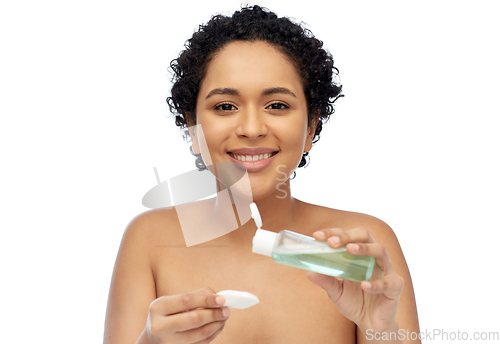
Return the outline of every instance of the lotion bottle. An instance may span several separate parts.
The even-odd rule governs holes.
[[[374,268],[375,260],[373,257],[369,257],[355,256],[347,253],[345,247],[336,249],[331,248],[326,242],[320,242],[311,237],[286,230],[283,230],[277,233],[261,229],[262,221],[256,203],[250,204],[252,216],[258,228],[253,240],[252,252],[272,257],[275,262],[286,265],[340,278],[352,280],[358,282],[370,279]]]

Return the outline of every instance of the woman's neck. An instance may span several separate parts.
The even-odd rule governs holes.
[[[251,192],[244,192],[245,187],[238,189],[242,192],[235,192],[232,186],[229,193],[235,214],[242,214],[242,208],[247,208],[249,212],[249,205],[252,201],[257,205],[263,223],[262,228],[268,230],[277,232],[286,229],[292,228],[298,214],[298,209],[299,201],[291,196],[290,185],[289,179],[271,193],[258,199],[254,199],[250,196]],[[248,216],[241,216],[244,217],[238,220],[240,228],[244,230],[251,226],[255,230],[255,225],[253,221],[248,221]],[[220,203],[216,201],[214,211],[219,212]],[[226,189],[220,182],[217,187],[219,191]]]

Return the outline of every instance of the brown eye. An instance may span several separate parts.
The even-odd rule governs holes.
[[[220,104],[215,107],[216,111],[217,110],[227,111],[236,110],[236,108],[235,106],[231,104],[226,103],[224,104]]]
[[[279,103],[274,103],[268,106],[269,109],[278,110],[285,109],[289,108],[289,106],[283,103],[281,103],[277,102]]]

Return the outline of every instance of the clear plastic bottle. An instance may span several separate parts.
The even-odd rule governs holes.
[[[253,240],[252,252],[264,255],[271,256],[275,262],[336,277],[352,280],[358,282],[370,279],[375,262],[374,257],[368,257],[354,256],[348,253],[345,248],[333,249],[325,242],[318,241],[311,237],[286,230],[283,230],[277,233],[261,229],[262,223],[258,209],[255,203],[251,203],[252,216],[258,228]]]

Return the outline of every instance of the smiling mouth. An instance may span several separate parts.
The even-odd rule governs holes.
[[[235,159],[242,162],[254,162],[268,159],[272,157],[278,153],[278,151],[274,151],[276,152],[262,154],[258,155],[236,155],[230,152],[228,152],[229,155]]]

